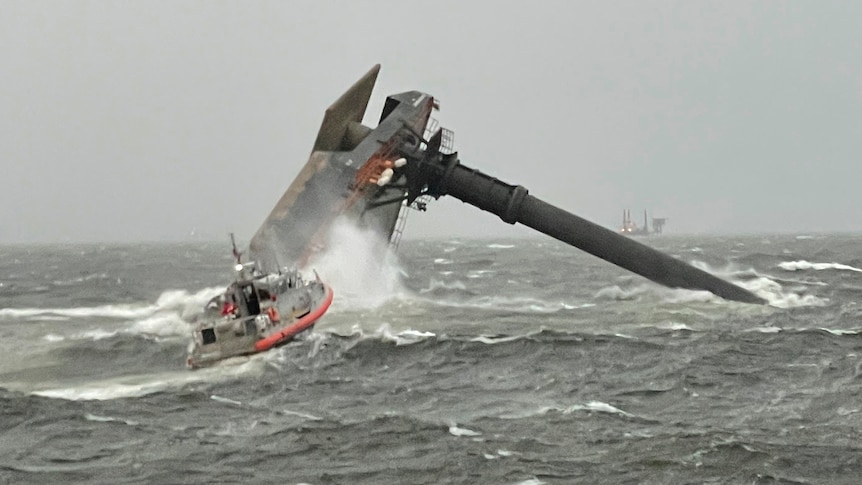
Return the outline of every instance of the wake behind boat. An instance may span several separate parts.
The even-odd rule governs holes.
[[[230,357],[252,354],[265,351],[288,342],[301,333],[311,329],[320,317],[328,310],[333,298],[332,289],[323,283],[317,275],[314,281],[304,281],[298,270],[283,270],[276,273],[263,273],[258,271],[254,262],[240,263],[237,252],[236,279],[225,291],[208,302],[194,331],[187,364],[192,368],[202,367]]]

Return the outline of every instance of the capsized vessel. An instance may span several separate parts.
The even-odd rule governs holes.
[[[333,290],[316,275],[314,281],[305,281],[298,270],[283,269],[273,273],[264,273],[258,270],[254,262],[241,263],[238,252],[234,251],[237,258],[235,281],[228,286],[224,292],[211,299],[206,305],[193,333],[187,364],[190,368],[200,368],[230,357],[252,354],[265,351],[288,342],[298,335],[311,329],[322,315],[328,310],[333,298]]]
[[[301,268],[327,245],[327,233],[337,217],[346,217],[397,244],[407,208],[425,210],[427,201],[448,195],[499,217],[508,224],[521,224],[668,287],[709,291],[725,299],[762,305],[766,301],[750,291],[637,241],[548,203],[533,195],[523,186],[509,184],[463,164],[454,148],[454,132],[438,126],[431,114],[440,107],[437,99],[425,92],[409,91],[387,97],[376,128],[370,128],[362,123],[380,67],[375,65],[327,109],[309,159],[250,241],[249,255],[262,269],[270,271],[287,260]]]

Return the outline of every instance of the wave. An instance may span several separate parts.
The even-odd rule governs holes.
[[[545,482],[537,478],[534,477],[523,481],[516,484],[514,485],[546,485],[547,482]],[[505,456],[503,455],[501,454],[501,456]]]
[[[228,398],[216,395],[210,395],[210,399],[217,402],[234,405],[237,406],[242,406],[243,404],[242,402],[238,401]]]
[[[508,343],[522,339],[530,335],[531,334],[525,335],[482,335],[470,339],[471,342],[476,342],[488,345],[492,345]],[[532,334],[540,332],[542,330],[538,330]]]
[[[825,333],[836,337],[851,336],[856,336],[862,334],[862,329],[837,329],[822,327],[785,328],[771,325],[755,327],[744,330],[745,332],[771,334],[785,333],[802,334],[821,334]]]
[[[113,338],[122,335],[136,335],[145,337],[152,336],[146,332],[136,331],[130,328],[126,329],[108,330],[98,328],[79,332],[67,336],[50,333],[43,336],[42,339],[52,343],[70,340],[81,340],[98,341]],[[159,332],[156,336],[160,337],[177,334],[178,332],[170,331],[172,332]],[[187,333],[183,331],[183,336]]]
[[[374,341],[395,343],[397,345],[409,345],[421,342],[427,340],[437,338],[437,334],[431,332],[411,329],[407,329],[397,332],[392,330],[390,324],[382,324],[378,329],[370,332],[365,331],[356,324],[349,333],[342,333],[332,330],[328,330],[318,333],[313,333],[307,336],[306,340],[314,341],[315,350],[311,353],[315,353],[318,348],[325,344],[325,341],[332,338],[345,339],[352,339],[356,341]]]
[[[472,430],[465,428],[458,427],[456,423],[451,423],[447,431],[454,436],[459,437],[474,437],[481,436],[482,433]]]
[[[151,316],[134,322],[130,328],[124,332],[129,334],[161,337],[178,336],[187,336],[189,332],[189,321],[176,313],[165,313]]]
[[[399,295],[400,300],[408,303],[419,302],[437,307],[485,310],[496,310],[517,313],[538,313],[547,314],[576,309],[594,307],[596,303],[590,302],[574,302],[562,300],[540,298],[528,296],[513,296],[480,294],[468,289],[468,285],[459,279],[443,280],[432,278],[426,287]]]
[[[858,329],[831,329],[823,327],[819,327],[817,330],[823,331],[831,334],[836,336],[853,335],[858,335],[862,332]]]
[[[492,309],[523,313],[542,313],[546,314],[595,306],[594,302],[580,302],[576,303],[524,296],[516,297],[478,295],[468,290],[466,284],[459,280],[447,281],[432,279],[427,287],[417,291],[424,297],[432,296],[425,302],[438,306],[487,310]],[[773,307],[786,308],[827,305],[830,300],[805,292],[805,286],[828,286],[825,282],[794,279],[783,279],[760,273],[752,268],[741,269],[732,267],[716,270],[701,262],[700,268],[748,290],[765,299]],[[597,290],[592,298],[601,301],[634,301],[646,296],[654,297],[666,303],[675,304],[700,303],[727,303],[723,299],[708,291],[668,288],[647,281],[633,286],[610,285]],[[782,284],[792,284],[796,287],[786,287]]]
[[[89,413],[84,413],[84,419],[88,421],[99,422],[117,422],[125,424],[129,426],[137,426],[141,423],[131,420],[126,420],[119,418],[114,417],[97,415]]]
[[[55,280],[51,282],[56,286],[72,286],[88,282],[95,280],[104,280],[111,279],[108,274],[104,273],[94,273],[88,275],[70,279],[64,280]],[[117,280],[119,281],[119,277]]]
[[[659,324],[654,327],[661,330],[668,330],[676,332],[681,331],[694,332],[695,330],[691,327],[684,323],[674,322],[667,322]]]
[[[483,278],[487,276],[492,276],[498,272],[491,270],[472,270],[467,273],[467,277],[473,279],[479,278]]]
[[[802,307],[821,306],[825,306],[829,303],[829,298],[822,298],[812,294],[803,294],[790,290],[786,290],[779,282],[764,276],[752,280],[736,283],[754,293],[767,301],[770,306],[784,309]]]
[[[550,405],[542,406],[536,409],[514,414],[508,414],[500,417],[503,419],[522,419],[545,415],[551,413],[571,414],[581,411],[602,413],[621,416],[628,418],[634,418],[636,416],[602,401],[591,401],[581,404],[575,404],[567,407],[556,405]]]
[[[332,329],[310,335],[304,340],[311,341],[312,346],[318,349],[326,347],[330,343],[339,342],[346,347],[352,347],[359,343],[374,345],[381,344],[387,346],[391,344],[400,345],[411,345],[424,342],[434,342],[434,345],[447,345],[452,342],[471,345],[476,343],[475,348],[486,348],[521,341],[527,341],[542,344],[571,342],[579,344],[587,340],[598,338],[608,338],[628,341],[639,340],[635,337],[619,334],[598,334],[541,328],[516,334],[450,335],[411,329],[407,329],[396,332],[386,323],[373,331],[366,331],[355,325],[347,334]],[[659,327],[649,326],[668,330],[666,326]]]
[[[382,358],[394,365],[400,360],[427,362],[429,355],[448,355],[452,352],[465,352],[492,361],[498,356],[509,356],[514,348],[528,356],[549,346],[559,349],[566,346],[581,347],[597,341],[632,348],[657,345],[646,340],[621,334],[605,333],[600,334],[543,329],[518,334],[478,335],[458,335],[438,334],[411,329],[395,332],[387,324],[373,331],[364,331],[355,326],[347,335],[329,331],[309,335],[303,342],[296,342],[273,352],[262,354],[268,364],[277,369],[294,368],[298,365],[308,365],[310,360],[313,366],[326,365],[341,365],[344,361],[344,354],[350,352],[350,364],[358,368],[364,365],[377,366]],[[739,330],[744,333],[781,334],[790,336],[811,334],[828,335],[838,338],[855,338],[862,333],[861,329],[795,328],[782,328],[768,325]],[[615,413],[619,411],[598,402],[590,402],[586,404],[565,407],[546,407],[541,412],[556,411],[566,413],[582,410]],[[648,327],[664,330],[697,332],[682,324],[649,325]],[[405,346],[416,347],[408,353],[393,350]]]
[[[549,300],[535,297],[523,296],[482,295],[469,290],[467,285],[461,280],[455,280],[445,281],[432,278],[427,287],[419,289],[417,294],[410,294],[406,293],[400,296],[404,301],[417,300],[435,306],[441,307],[486,310],[501,310],[516,313],[542,313],[546,314],[581,308],[594,307],[595,303],[587,302],[572,303],[558,300]]]
[[[744,330],[744,332],[762,333],[767,334],[772,334],[779,333],[784,330],[780,327],[769,325],[767,326],[763,326],[755,327],[748,329]]]
[[[693,265],[709,273],[713,274],[750,291],[756,295],[766,300],[770,306],[783,309],[800,307],[825,306],[829,303],[829,298],[822,298],[812,294],[804,293],[805,288],[786,288],[780,284],[782,280],[759,272],[753,268],[740,268],[733,264],[729,264],[722,268],[714,268],[704,262],[694,260]],[[826,286],[823,282],[793,282],[799,285]]]
[[[99,401],[140,397],[172,389],[179,389],[190,384],[205,383],[215,383],[232,380],[244,376],[261,374],[265,368],[264,359],[252,357],[223,361],[216,366],[192,371],[190,370],[121,377],[29,391],[33,395],[50,398],[74,401]]]
[[[6,308],[0,309],[0,318],[81,318],[96,317],[127,319],[134,319],[147,317],[162,311],[174,311],[184,315],[200,311],[208,300],[224,289],[220,288],[206,288],[193,293],[183,290],[166,290],[160,295],[155,303],[121,304],[113,304],[90,307],[44,308]]]
[[[378,330],[375,336],[379,336],[383,341],[389,341],[394,343],[397,345],[409,345],[421,342],[431,338],[435,338],[436,334],[432,332],[422,331],[410,329],[404,330],[400,332],[392,332],[391,327],[387,324],[383,324]]]
[[[692,290],[664,287],[657,284],[648,283],[644,283],[639,285],[628,288],[623,288],[618,285],[614,285],[602,288],[595,293],[594,298],[598,300],[630,301],[637,300],[646,295],[651,295],[657,297],[665,303],[678,304],[701,302],[724,301],[710,292],[706,291]]]
[[[779,267],[785,270],[790,271],[813,270],[826,270],[830,269],[851,271],[858,272],[862,272],[862,269],[848,265],[837,263],[813,263],[803,260],[791,261],[779,263]]]
[[[316,341],[312,344],[317,348],[325,346],[327,340],[336,339],[348,339],[355,342],[386,343],[393,343],[397,346],[404,345],[411,345],[427,341],[435,340],[439,342],[454,341],[473,342],[489,346],[504,344],[526,339],[533,339],[554,341],[559,339],[570,340],[574,337],[578,341],[582,340],[579,333],[555,330],[539,329],[528,331],[522,334],[516,334],[508,335],[504,334],[469,336],[459,336],[439,335],[433,332],[411,329],[402,330],[397,332],[393,330],[389,324],[384,324],[373,331],[365,331],[357,325],[353,327],[349,333],[343,333],[333,330],[329,330],[309,335],[306,340]]]
[[[189,322],[202,311],[204,303],[224,289],[212,287],[192,292],[181,290],[168,290],[163,292],[154,304],[121,304],[90,307],[56,308],[8,308],[0,310],[0,318],[22,319],[41,321],[106,318],[130,321],[125,327],[117,327],[115,323],[109,328],[91,328],[81,331],[79,326],[67,326],[68,333],[62,334],[56,331],[44,335],[43,339],[49,342],[57,342],[69,339],[76,340],[100,340],[113,337],[120,334],[159,337],[186,336],[189,331]]]
[[[628,289],[624,289],[617,285],[601,288],[593,297],[600,300],[615,300],[619,301],[634,300],[640,295],[648,291],[646,285],[639,286]]]
[[[8,308],[0,309],[0,318],[26,318],[46,316],[52,316],[70,318],[103,317],[113,318],[130,319],[142,317],[151,314],[159,308],[155,305],[125,304],[119,304],[117,305],[105,305],[93,307],[49,308]]]
[[[484,296],[472,297],[466,301],[436,300],[428,301],[435,305],[456,308],[502,311],[513,313],[532,314],[549,314],[582,308],[588,308],[596,305],[592,303],[568,303],[564,301],[552,301],[531,297]]]
[[[457,292],[466,291],[466,286],[463,282],[458,280],[450,281],[443,281],[431,278],[428,287],[419,290],[419,294],[432,293],[438,290],[456,290]]]

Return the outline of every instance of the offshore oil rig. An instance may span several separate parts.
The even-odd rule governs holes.
[[[647,211],[644,211],[644,221],[642,227],[638,227],[633,221],[630,210],[627,209],[623,211],[623,220],[619,232],[624,235],[631,236],[643,236],[653,234],[662,234],[663,228],[667,221],[667,218],[652,218],[652,231],[647,222]]]
[[[508,224],[520,223],[658,283],[671,287],[709,291],[725,299],[759,304],[765,301],[749,291],[627,237],[547,203],[532,195],[522,186],[508,184],[463,164],[454,148],[454,136],[450,130],[438,127],[432,113],[440,107],[434,96],[418,91],[408,91],[387,97],[375,129],[361,124],[381,66],[375,65],[327,109],[308,160],[251,240],[248,254],[261,270],[273,272],[286,265],[301,267],[318,251],[326,247],[329,229],[337,217],[347,217],[391,240],[400,238],[405,211],[413,209],[424,210],[431,199],[450,196],[498,216]]]

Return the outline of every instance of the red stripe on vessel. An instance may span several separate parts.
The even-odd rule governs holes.
[[[285,329],[255,343],[255,351],[261,351],[268,350],[280,342],[301,332],[312,326],[328,309],[333,299],[333,292],[331,288],[326,286],[327,295],[323,304],[313,311],[304,316]]]

